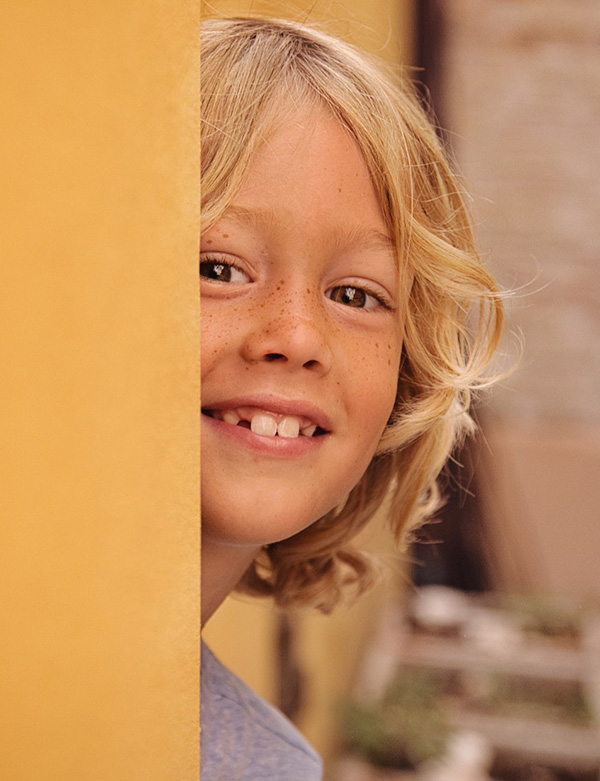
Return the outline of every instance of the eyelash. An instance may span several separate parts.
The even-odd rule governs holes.
[[[337,291],[357,291],[364,293],[366,301],[370,298],[377,302],[377,306],[358,306],[354,307],[350,304],[345,304],[350,308],[361,309],[368,312],[375,310],[380,307],[388,311],[392,311],[393,307],[382,295],[366,286],[347,284],[334,286],[326,291],[326,297],[336,303],[343,303],[338,301],[336,302],[333,294]],[[249,275],[237,265],[224,256],[216,255],[206,255],[200,259],[200,275],[207,279],[217,282],[221,282],[225,284],[231,284],[231,279],[223,280],[208,274],[202,274],[202,269],[211,266],[215,267],[220,266],[235,270],[247,277],[251,282]],[[349,296],[351,300],[354,296]]]

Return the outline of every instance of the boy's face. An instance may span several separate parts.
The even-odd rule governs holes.
[[[293,112],[258,149],[239,193],[222,218],[201,237],[202,343],[202,506],[204,539],[229,545],[254,547],[286,538],[305,528],[342,501],[366,470],[394,405],[402,340],[402,317],[396,256],[365,163],[357,143],[326,109],[313,107]]]

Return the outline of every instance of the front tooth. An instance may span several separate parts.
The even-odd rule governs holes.
[[[276,419],[272,416],[264,413],[258,413],[252,417],[250,425],[252,432],[264,436],[275,436],[278,428]]]
[[[302,429],[302,435],[308,437],[312,437],[316,430],[317,426],[314,424]]]
[[[300,429],[300,422],[298,418],[294,416],[285,416],[278,425],[277,432],[280,437],[289,438],[294,438],[298,437]]]
[[[234,425],[236,425],[239,423],[240,419],[239,415],[233,410],[229,410],[222,413],[222,418],[224,422]]]

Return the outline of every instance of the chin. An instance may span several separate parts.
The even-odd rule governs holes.
[[[220,502],[211,501],[211,493],[207,489],[203,492],[202,507],[202,533],[215,541],[234,546],[261,546],[287,539],[308,527],[334,507],[336,503],[313,501],[311,503],[303,502],[300,497],[290,497],[289,492],[279,497],[272,491],[261,497],[255,494],[246,501],[241,497],[229,499],[224,507]]]

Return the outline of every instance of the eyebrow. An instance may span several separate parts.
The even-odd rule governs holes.
[[[395,242],[389,234],[374,228],[353,225],[346,228],[341,228],[334,231],[333,245],[337,248],[342,248],[350,245],[354,246],[358,245],[365,249],[379,249],[395,252]],[[235,222],[260,227],[273,227],[278,230],[282,230],[285,225],[285,221],[275,209],[263,209],[232,204],[226,210],[220,219],[229,219]]]

